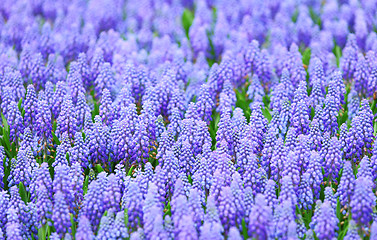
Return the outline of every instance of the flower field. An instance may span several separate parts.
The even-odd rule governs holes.
[[[341,240],[377,239],[377,32],[377,1],[369,0],[142,0],[0,0],[0,159],[4,160],[0,166],[0,240],[39,239],[92,240],[115,239],[146,240],[239,240],[244,239],[267,240]]]

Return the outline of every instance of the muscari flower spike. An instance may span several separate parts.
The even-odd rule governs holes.
[[[105,206],[103,198],[103,192],[101,191],[106,185],[107,178],[105,177],[106,173],[102,172],[103,173],[100,173],[97,180],[91,182],[88,187],[88,191],[84,198],[84,199],[80,213],[88,218],[91,224],[93,232],[97,231],[100,220],[102,216],[105,211]],[[98,207],[93,207],[96,206]]]
[[[321,163],[321,157],[319,153],[315,151],[312,151],[310,157],[309,164],[306,172],[310,175],[309,179],[309,183],[314,193],[314,197],[317,199],[319,196],[320,190],[320,186],[322,182],[323,178]]]
[[[355,188],[352,198],[351,196],[350,208],[351,206],[352,219],[359,224],[363,226],[368,225],[372,218],[373,207],[375,206],[375,196],[372,190],[372,183],[370,178],[366,177],[359,177],[355,182]]]
[[[292,207],[291,201],[287,200],[285,201],[284,201],[279,205],[278,206],[274,213],[274,218],[273,225],[274,223],[273,232],[273,236],[277,238],[281,238],[284,239],[288,237],[289,228],[288,227],[290,222],[294,221],[295,216]]]
[[[335,214],[335,210],[332,207],[330,202],[326,201],[321,205],[321,210],[319,214],[317,219],[317,223],[315,226],[314,230],[316,234],[317,237],[321,239],[332,239],[337,237],[336,230],[337,232],[338,226],[338,219]]]
[[[68,230],[71,225],[70,222],[70,218],[69,209],[65,199],[64,194],[60,191],[59,191],[55,193],[54,200],[54,205],[53,210],[52,219],[54,222],[54,226],[58,234],[62,237]]]
[[[344,238],[346,240],[355,240],[360,239],[360,237],[358,231],[358,227],[355,221],[351,219],[349,222],[348,229],[347,233]]]

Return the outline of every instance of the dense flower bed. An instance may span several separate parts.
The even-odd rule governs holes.
[[[0,106],[1,110],[0,147],[0,224],[0,239],[75,239],[79,240],[106,239],[200,239],[204,240],[275,239],[317,239],[322,240],[345,239],[377,239],[376,203],[377,173],[376,115],[377,91],[377,2],[373,0],[303,0],[183,0],[0,0]]]

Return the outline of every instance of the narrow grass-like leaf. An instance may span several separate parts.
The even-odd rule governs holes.
[[[308,66],[310,61],[311,55],[311,50],[310,48],[306,48],[303,54],[302,60],[304,65]]]
[[[246,219],[242,219],[242,232],[244,239],[248,239],[248,235],[247,228],[245,220]]]
[[[192,24],[194,17],[194,13],[187,9],[185,9],[182,16],[182,24],[185,31],[187,37],[188,37],[189,29]]]
[[[21,181],[18,186],[19,186],[19,193],[21,197],[22,200],[26,203],[27,203],[29,199],[28,198],[28,194],[23,183]]]
[[[98,165],[95,165],[95,170],[98,172],[96,173],[100,173],[104,171],[104,170],[100,164],[96,164]]]
[[[84,195],[87,193],[89,181],[89,175],[86,175],[83,186],[83,189]]]
[[[70,214],[71,227],[72,235],[75,236],[76,232],[76,222],[75,222],[73,214]]]
[[[265,116],[269,123],[271,121],[272,117],[272,116],[269,109],[266,107],[267,108],[263,108],[262,111],[263,115]]]
[[[46,239],[47,233],[47,224],[44,225],[40,228],[38,230],[38,239]]]

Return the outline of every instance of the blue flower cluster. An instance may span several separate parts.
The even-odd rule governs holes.
[[[157,240],[180,239],[190,240],[255,239],[259,240],[336,239],[377,239],[377,144],[376,140],[377,90],[377,2],[373,0],[329,0],[325,1],[297,0],[138,0],[0,0],[0,158],[3,162],[0,166],[0,239],[53,239],[100,240],[104,239]]]

